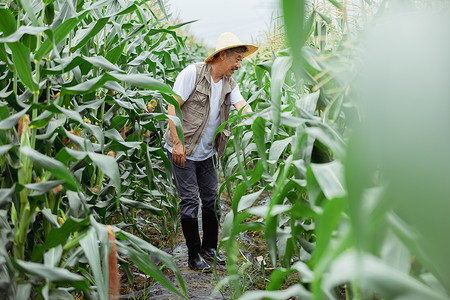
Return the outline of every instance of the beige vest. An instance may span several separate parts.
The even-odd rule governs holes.
[[[192,156],[200,142],[209,121],[211,84],[211,63],[200,62],[195,64],[196,70],[196,81],[194,90],[181,108],[183,120],[183,128],[186,153],[187,156]],[[230,104],[230,94],[237,84],[229,75],[222,78],[222,91],[220,99],[220,117],[221,123],[226,122],[229,118]],[[230,136],[229,123],[225,128],[217,135],[214,144],[218,152],[219,157],[223,155]],[[169,128],[167,128],[164,139],[173,148],[173,140]]]

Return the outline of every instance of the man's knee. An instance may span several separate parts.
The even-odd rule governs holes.
[[[220,215],[220,202],[218,198],[216,197],[215,197],[209,201],[203,201],[203,198],[202,201],[202,212],[203,212],[210,215]]]
[[[198,214],[199,206],[199,199],[194,197],[195,198],[182,198],[180,204],[180,216],[182,219],[185,218],[197,218]]]

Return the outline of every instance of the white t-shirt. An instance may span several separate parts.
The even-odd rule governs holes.
[[[211,89],[209,122],[206,128],[199,144],[192,157],[187,155],[187,159],[198,161],[205,160],[213,155],[212,143],[216,129],[220,126],[220,98],[222,91],[222,78],[219,82],[215,83],[211,76]],[[179,73],[175,82],[173,89],[173,91],[181,97],[183,101],[187,101],[189,97],[192,93],[195,87],[196,73],[196,69],[194,64],[191,64]],[[241,101],[245,101],[240,93],[238,85],[232,91],[230,95],[230,103],[233,105]],[[172,152],[172,148],[166,142],[165,147],[168,151]]]

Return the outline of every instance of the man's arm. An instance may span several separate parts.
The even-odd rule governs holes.
[[[235,109],[238,111],[240,111],[240,110],[243,106],[244,108],[242,112],[243,115],[249,113],[253,112],[252,111],[251,106],[246,103],[247,102],[243,100],[234,104]]]
[[[186,151],[181,142],[178,136],[176,129],[176,127],[172,120],[169,119],[168,124],[169,122],[169,129],[172,137],[173,143],[172,155],[172,159],[175,164],[180,166],[184,168],[185,163],[186,159]],[[169,104],[168,107],[168,114],[172,116],[176,116],[175,107],[174,105]],[[186,102],[181,99],[182,98],[174,97],[178,102],[180,107]]]

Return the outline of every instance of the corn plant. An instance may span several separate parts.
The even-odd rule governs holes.
[[[122,267],[132,283],[133,277],[129,269],[129,261],[183,298],[186,294],[182,278],[170,256],[152,245],[136,223],[137,212],[141,210],[162,219],[163,231],[177,231],[177,206],[171,175],[171,166],[162,148],[162,136],[168,116],[163,108],[168,102],[177,105],[170,87],[178,71],[196,58],[186,47],[184,40],[173,31],[184,24],[168,26],[163,3],[159,1],[2,1],[0,9],[0,82],[1,90],[0,113],[0,190],[1,266],[0,295],[16,299],[66,297],[80,295],[102,299],[108,299],[108,256],[110,245],[104,225],[123,220],[115,228],[118,251],[129,259],[118,258]],[[154,252],[163,263],[174,271],[179,281],[179,290],[149,258],[149,252]],[[179,118],[173,117],[178,131],[182,130]],[[125,231],[129,227],[139,238]]]
[[[226,216],[223,228],[223,243],[227,249],[230,297],[242,299],[285,299],[295,296],[301,299],[338,299],[343,291],[347,298],[364,299],[447,299],[449,291],[446,273],[448,269],[448,241],[432,233],[448,226],[442,212],[447,210],[448,185],[443,182],[446,171],[438,162],[450,144],[446,138],[428,136],[426,143],[440,145],[434,150],[416,144],[425,131],[442,133],[443,123],[427,118],[420,110],[430,112],[429,107],[420,103],[426,95],[415,76],[429,83],[432,72],[449,79],[439,61],[449,62],[443,52],[449,45],[437,35],[428,39],[425,32],[431,28],[448,28],[448,21],[436,22],[415,12],[411,5],[406,10],[411,16],[398,18],[405,10],[404,5],[397,8],[389,0],[373,4],[373,23],[382,25],[366,48],[356,26],[346,24],[346,7],[339,1],[328,1],[342,18],[342,23],[330,18],[321,10],[309,10],[311,2],[282,0],[284,21],[289,49],[278,53],[273,60],[250,63],[240,81],[255,113],[245,120],[238,113],[232,119],[233,139],[222,162],[226,180],[220,190],[228,189],[232,203],[232,211]],[[237,238],[246,231],[260,231],[264,233],[270,265],[273,269],[265,291],[246,291],[242,285]],[[419,33],[419,41],[427,40],[426,46],[420,46],[402,26],[393,26],[399,19]],[[443,85],[433,95],[432,103],[442,108],[448,88]],[[431,48],[437,55],[429,67],[414,61],[414,57],[431,53]],[[291,274],[298,274],[299,281],[286,289],[279,290]],[[412,55],[401,54],[406,46],[414,50]],[[395,40],[394,36],[406,36],[407,44]],[[269,204],[258,202],[266,194],[270,200]],[[327,36],[338,30],[340,40]],[[437,159],[426,159],[427,152],[433,153]],[[417,122],[419,115],[430,123]],[[400,111],[406,112],[408,116],[399,118]],[[386,22],[384,15],[393,15]],[[413,88],[408,80],[417,83]],[[432,222],[432,215],[439,219]]]

